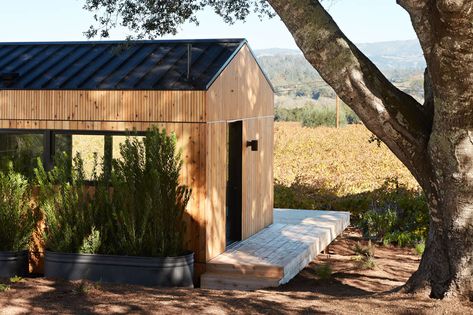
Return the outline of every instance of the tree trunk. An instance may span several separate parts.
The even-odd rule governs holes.
[[[431,297],[438,298],[451,295],[461,295],[473,299],[473,97],[473,30],[471,23],[473,16],[473,2],[464,0],[397,0],[409,12],[423,49],[428,67],[426,71],[426,103],[422,106],[394,87],[368,59],[349,41],[319,2],[315,0],[268,0],[288,28],[307,59],[345,102],[354,110],[369,129],[384,142],[409,169],[422,187],[427,197],[430,211],[430,230],[425,251],[419,269],[405,285],[410,291],[430,287]]]
[[[473,299],[473,132],[466,130],[455,130],[450,132],[434,132],[429,143],[429,153],[435,174],[430,174],[430,187],[426,187],[430,213],[430,228],[425,252],[423,256],[418,270],[405,285],[409,292],[424,288],[431,288],[430,295],[434,298],[440,298],[457,295]]]
[[[438,0],[424,4],[413,1],[417,6],[407,6],[424,50],[431,80],[432,93],[434,112],[433,125],[427,149],[430,164],[432,169],[431,174],[425,174],[424,189],[429,200],[430,216],[430,230],[425,252],[418,270],[408,282],[407,287],[412,290],[429,284],[431,288],[431,296],[437,298],[453,295],[460,295],[473,300],[473,53],[473,29],[471,22],[473,15],[473,5],[471,1],[459,0]]]

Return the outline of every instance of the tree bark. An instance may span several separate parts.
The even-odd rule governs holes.
[[[337,93],[358,115],[368,128],[390,148],[393,152],[409,169],[423,189],[428,201],[430,212],[430,228],[425,251],[418,270],[405,285],[410,291],[428,287],[431,291],[431,296],[435,298],[459,294],[473,300],[473,93],[473,0],[398,0],[399,4],[409,12],[414,28],[417,33],[427,61],[425,104],[421,105],[411,97],[394,87],[369,60],[344,35],[330,16],[317,0],[267,0],[286,25],[306,58]]]
[[[418,270],[410,279],[406,285],[407,291],[414,291],[425,288],[431,288],[431,297],[436,298],[459,295],[472,300],[473,296],[473,143],[473,132],[454,128],[454,130],[434,130],[429,143],[429,154],[432,160],[434,173],[430,177],[430,187],[426,189],[430,212],[430,228],[425,250]]]
[[[405,0],[400,2],[410,14],[413,25],[419,37],[426,59],[429,71],[431,92],[430,100],[433,104],[434,113],[432,130],[428,146],[428,156],[433,171],[430,175],[430,179],[424,190],[429,191],[428,195],[431,221],[428,241],[419,269],[408,282],[407,287],[412,290],[428,285],[431,287],[431,295],[436,298],[459,294],[473,300],[473,53],[473,5],[472,1],[461,0],[409,1],[417,5],[411,5]]]

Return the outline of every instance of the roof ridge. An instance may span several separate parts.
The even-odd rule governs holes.
[[[88,40],[80,41],[65,41],[23,42],[0,42],[0,46],[13,46],[36,45],[108,45],[133,44],[175,44],[180,43],[184,44],[203,43],[237,43],[248,42],[245,38],[213,38],[208,39],[169,39],[147,40],[104,40],[86,41]]]

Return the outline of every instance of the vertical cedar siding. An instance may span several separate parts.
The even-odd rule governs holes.
[[[274,92],[258,65],[249,48],[245,45],[214,82],[207,92],[206,108],[208,129],[208,140],[212,140],[211,146],[207,146],[207,207],[206,211],[207,219],[207,259],[211,259],[223,251],[225,247],[225,209],[226,175],[226,143],[227,121],[243,120],[243,148],[242,235],[243,239],[247,238],[273,222],[273,156]],[[246,141],[259,140],[259,150],[255,152],[246,147]]]

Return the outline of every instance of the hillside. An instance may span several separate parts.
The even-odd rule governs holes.
[[[309,64],[300,51],[288,49],[266,49],[254,51],[260,63],[271,80],[277,91],[276,105],[284,107],[297,107],[309,102],[319,100],[320,98],[331,99],[335,98],[335,93],[322,79],[315,69]],[[420,101],[423,99],[423,72],[426,64],[421,49],[416,39],[407,41],[399,41],[361,44],[357,45],[379,68],[394,84]]]

